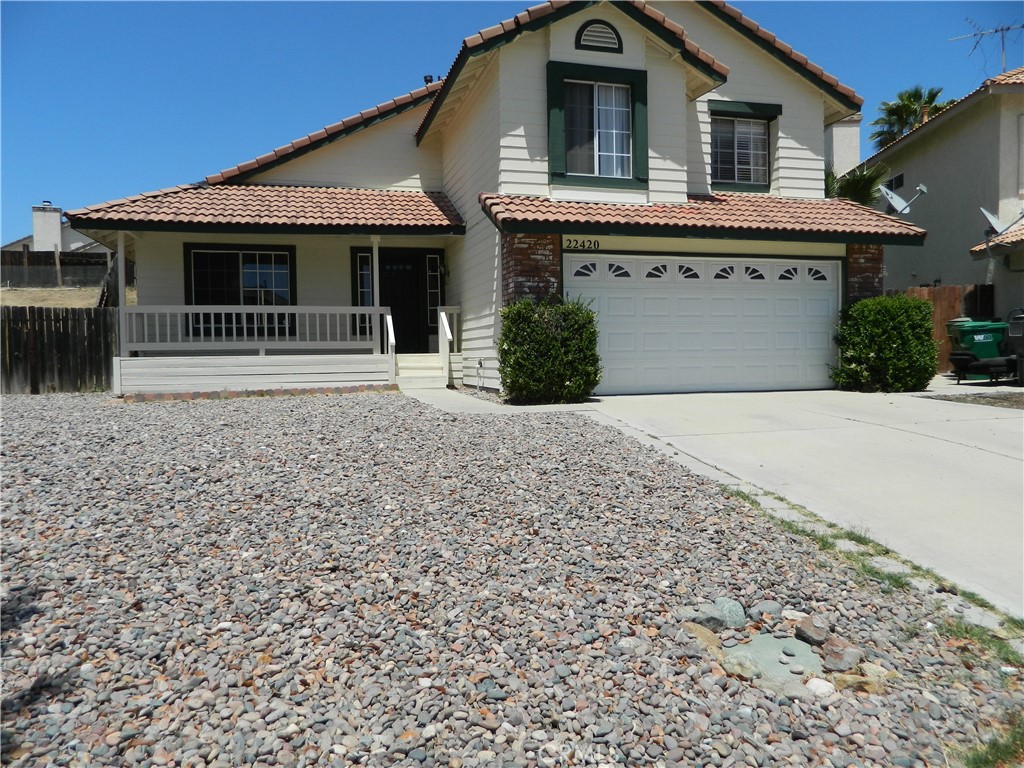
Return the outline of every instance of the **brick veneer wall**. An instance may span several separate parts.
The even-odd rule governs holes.
[[[538,299],[561,294],[561,239],[559,235],[536,234],[503,234],[501,238],[502,298],[504,306],[529,296]]]
[[[848,244],[846,248],[847,262],[847,302],[851,304],[862,299],[876,297],[882,295],[883,291],[882,269],[883,265],[883,246],[876,245]]]

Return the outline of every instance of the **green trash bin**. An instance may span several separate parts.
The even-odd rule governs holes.
[[[1008,324],[1004,322],[982,321],[975,321],[967,319],[958,319],[947,322],[947,332],[953,352],[971,352],[979,359],[1002,357],[1001,348],[1008,333]]]

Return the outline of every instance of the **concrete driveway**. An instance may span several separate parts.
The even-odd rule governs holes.
[[[855,394],[830,391],[604,397],[588,404],[595,417],[645,439],[681,452],[677,458],[699,470],[707,464],[728,476],[778,494],[836,524],[861,531],[913,561],[982,596],[1009,613],[1024,617],[1024,419],[1020,410],[933,400],[916,395]],[[961,394],[971,391],[966,385],[955,390]]]

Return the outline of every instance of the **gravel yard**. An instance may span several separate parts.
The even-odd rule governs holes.
[[[944,766],[956,747],[978,744],[1007,713],[1024,708],[1020,674],[934,633],[935,612],[919,591],[884,592],[842,562],[658,454],[578,414],[450,416],[395,393],[123,404],[102,395],[9,396],[3,399],[3,761],[15,765],[464,765],[824,765]],[[794,665],[792,682],[774,690],[744,675],[722,655],[764,637],[788,641],[813,619],[858,656],[857,673],[819,672],[812,686]],[[707,620],[716,598],[724,615],[737,602],[752,614],[727,628]]]

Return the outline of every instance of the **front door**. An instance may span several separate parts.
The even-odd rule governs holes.
[[[422,253],[386,252],[382,249],[379,260],[380,280],[380,305],[390,307],[396,336],[396,352],[401,354],[408,353],[426,353],[428,349],[427,259]]]
[[[379,306],[390,307],[396,336],[396,352],[404,354],[426,353],[431,351],[431,336],[437,334],[437,308],[444,303],[444,289],[442,276],[443,250],[379,248]],[[353,304],[357,306],[372,306],[374,293],[372,249],[358,247],[352,249]]]

